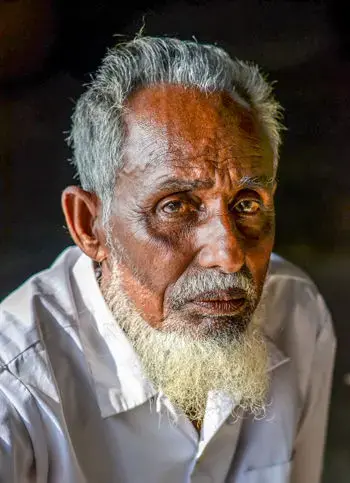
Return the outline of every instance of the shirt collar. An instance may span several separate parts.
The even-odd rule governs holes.
[[[78,323],[80,336],[85,355],[93,380],[102,417],[107,417],[111,415],[126,411],[142,404],[155,395],[156,391],[144,376],[139,359],[128,339],[116,322],[103,297],[96,279],[92,260],[83,253],[73,268],[73,275],[79,291],[78,297],[82,306],[79,310]]]
[[[92,260],[82,253],[73,268],[73,276],[78,290],[77,297],[78,322],[79,332],[86,359],[94,382],[98,404],[103,418],[129,410],[144,403],[154,397],[158,393],[147,379],[143,373],[140,361],[127,337],[116,322],[103,297],[96,279]],[[272,371],[289,360],[270,338],[266,337],[269,355],[269,361],[268,372]]]

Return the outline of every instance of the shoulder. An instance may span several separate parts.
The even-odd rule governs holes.
[[[267,326],[267,330],[273,338],[282,338],[284,333],[285,337],[294,335],[296,339],[303,338],[311,343],[312,341],[316,342],[321,333],[327,332],[330,339],[334,340],[334,336],[331,315],[323,297],[312,279],[301,269],[292,263],[277,255],[273,254],[270,261],[270,265],[267,279],[264,290],[264,300],[268,317]]]
[[[64,251],[50,268],[34,275],[0,303],[0,367],[4,367],[29,349],[41,342],[41,324],[49,322],[49,317],[54,317],[63,323],[69,319],[73,309],[71,290],[71,268],[81,253],[76,247],[70,247]]]
[[[286,279],[292,280],[303,283],[314,285],[314,283],[308,274],[300,268],[294,264],[279,255],[273,252],[270,259],[269,271],[268,273],[270,278],[277,277],[286,277]]]
[[[286,367],[290,376],[286,379],[290,385],[294,381],[298,388],[298,393],[301,401],[303,401],[311,384],[317,383],[317,374],[331,375],[333,366],[336,343],[331,316],[327,306],[315,283],[304,271],[279,256],[272,255],[269,272],[265,286],[263,300],[265,332],[267,336],[279,349],[289,362]]]
[[[71,346],[79,350],[75,337],[76,331],[76,310],[74,300],[75,288],[74,268],[81,254],[80,249],[68,248],[58,258],[51,267],[33,276],[3,301],[0,305],[0,433],[6,445],[7,467],[15,467],[17,471],[24,466],[25,460],[34,459],[38,474],[46,474],[49,459],[48,448],[50,442],[47,435],[52,433],[52,421],[57,427],[61,414],[61,388],[57,375],[63,363],[62,379],[66,382],[69,362],[63,358],[68,356],[61,348],[68,350]],[[2,440],[0,436],[0,461]]]
[[[41,454],[45,445],[45,436],[43,428],[40,406],[38,399],[58,401],[59,400],[43,333],[52,330],[54,322],[64,327],[70,323],[70,315],[72,311],[70,274],[71,268],[81,253],[74,248],[69,248],[62,253],[51,267],[33,276],[3,301],[0,305],[0,433],[7,437],[9,449],[17,441],[32,441],[31,445],[38,445]],[[50,338],[56,342],[55,337]]]

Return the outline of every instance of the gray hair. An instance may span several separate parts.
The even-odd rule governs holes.
[[[103,208],[103,224],[108,225],[117,172],[122,166],[125,131],[123,121],[124,106],[131,93],[137,89],[156,84],[177,84],[195,87],[204,92],[225,91],[242,101],[253,109],[270,140],[274,155],[275,170],[277,168],[279,147],[281,140],[281,107],[273,96],[271,84],[267,83],[256,65],[232,59],[224,50],[213,45],[206,45],[191,41],[183,41],[171,38],[138,37],[132,41],[117,46],[108,51],[94,79],[78,101],[72,119],[72,128],[68,141],[73,149],[73,163],[76,167],[82,187],[86,190],[95,193],[101,199]]]

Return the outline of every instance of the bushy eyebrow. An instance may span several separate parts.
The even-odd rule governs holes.
[[[175,192],[179,191],[188,191],[200,189],[207,189],[212,188],[214,184],[213,180],[209,179],[188,180],[184,180],[176,178],[169,178],[157,185],[158,190],[170,190]]]
[[[276,181],[275,177],[271,177],[264,175],[260,176],[258,176],[252,177],[248,176],[244,176],[239,180],[238,184],[241,188],[246,189],[256,189],[260,188],[267,189],[271,189],[274,185]]]

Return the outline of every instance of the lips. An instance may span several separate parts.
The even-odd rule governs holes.
[[[191,301],[191,305],[195,306],[197,312],[198,310],[203,314],[220,316],[221,315],[233,315],[240,311],[245,304],[247,299],[247,294],[243,290],[237,289],[230,289],[230,290],[211,292],[201,295]]]

